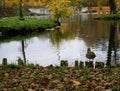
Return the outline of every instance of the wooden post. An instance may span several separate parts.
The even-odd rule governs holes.
[[[79,64],[80,68],[84,68],[84,62],[81,62],[80,60],[80,66]]]
[[[7,58],[3,58],[2,63],[3,66],[7,65]]]
[[[75,63],[74,67],[77,68],[79,67],[79,63],[77,59],[75,62]]]
[[[63,66],[64,62],[65,61],[61,60],[60,65],[61,66]]]
[[[64,66],[67,67],[68,65],[68,61],[66,60],[61,60],[60,66]]]
[[[66,67],[68,67],[68,61],[67,60],[65,61]]]
[[[85,62],[86,67],[90,68],[93,67],[93,62],[91,61],[89,62]]]
[[[102,62],[96,62],[95,64],[95,68],[103,68],[104,67],[104,63]]]
[[[23,61],[20,57],[18,60],[18,65],[24,65]]]

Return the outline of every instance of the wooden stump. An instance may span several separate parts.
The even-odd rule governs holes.
[[[3,66],[7,65],[7,58],[3,58],[2,63]]]
[[[20,57],[18,60],[18,64],[19,66],[24,65],[23,61]]]
[[[95,68],[103,68],[104,67],[104,63],[102,62],[96,62],[95,64]]]
[[[120,67],[120,64],[116,64],[117,67]]]
[[[77,59],[75,62],[75,63],[74,67],[77,68],[79,67],[79,63]]]
[[[84,68],[84,62],[81,62],[80,60],[80,65],[79,66],[80,68]]]
[[[85,62],[85,66],[88,68],[93,68],[94,66],[92,61],[88,62]]]
[[[64,66],[67,67],[68,65],[68,61],[66,60],[61,60],[60,66]]]

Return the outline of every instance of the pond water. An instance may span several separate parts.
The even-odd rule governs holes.
[[[82,61],[88,61],[88,60],[85,55],[86,55],[87,48],[90,47],[92,51],[94,51],[96,55],[96,59],[95,57],[94,61],[100,61],[106,63],[107,60],[111,60],[112,65],[113,64],[120,63],[120,56],[119,58],[120,52],[120,27],[119,23],[114,22],[102,21],[93,20],[94,15],[84,14],[80,15],[76,15],[72,16],[69,20],[63,20],[60,29],[56,29],[33,37],[18,41],[12,40],[14,41],[6,42],[1,42],[0,45],[0,64],[2,63],[2,59],[5,58],[7,58],[9,63],[17,63],[18,56],[19,58],[25,59],[30,63],[38,64],[43,66],[47,66],[51,64],[55,65],[59,65],[60,64],[60,60],[68,60],[70,66],[72,66],[73,65],[75,60]]]

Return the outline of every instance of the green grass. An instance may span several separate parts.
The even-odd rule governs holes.
[[[120,18],[120,14],[119,13],[117,14],[103,14],[96,17],[95,19],[100,20],[119,20]]]
[[[31,18],[25,18],[25,20],[19,20],[19,17],[9,17],[11,18],[6,18],[0,19],[0,27],[5,28],[7,29],[5,30],[12,30],[10,29],[18,30],[22,30],[20,29],[25,28],[27,30],[32,29],[30,30],[35,30],[41,28],[45,29],[51,27],[55,26],[56,25],[54,20],[46,19]]]
[[[17,65],[13,63],[6,65],[5,67],[9,69],[9,68],[12,69],[18,69],[19,68],[18,65]]]

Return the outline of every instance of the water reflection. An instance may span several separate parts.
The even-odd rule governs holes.
[[[115,40],[119,38],[116,38],[119,33],[117,35],[117,31],[120,31],[119,30],[119,24],[116,23],[118,22],[111,22],[110,27],[109,39],[108,52],[107,61],[107,65],[117,65],[118,63],[117,64],[118,59],[116,58],[118,58],[117,51],[118,48],[116,47],[118,46],[116,42],[120,40]],[[118,26],[118,30],[117,29]],[[116,37],[115,38],[115,36],[116,36]],[[119,43],[118,42],[118,44],[119,44]]]
[[[25,41],[23,40],[21,41],[22,47],[23,59],[25,64],[26,64],[26,60],[25,47]]]
[[[117,55],[120,55],[120,37],[119,24],[109,22],[105,21],[96,21],[91,18],[95,15],[91,15],[86,14],[82,15],[75,15],[68,20],[61,20],[62,24],[60,28],[44,34],[43,35],[35,36],[34,37],[19,41],[15,41],[7,42],[0,43],[0,60],[2,60],[2,58],[7,57],[9,61],[13,60],[14,61],[19,57],[23,58],[24,60],[28,60],[28,62],[33,63],[37,63],[43,66],[46,66],[51,64],[55,65],[59,65],[60,62],[58,61],[63,60],[67,60],[69,61],[69,65],[73,65],[74,61],[76,60],[83,61],[87,61],[86,57],[85,56],[87,49],[89,46],[96,54],[95,62],[96,61],[108,62],[108,64],[111,62],[113,62],[113,57],[115,61],[116,60],[118,60],[113,63],[119,63],[120,57]],[[7,49],[11,51],[6,53]],[[114,53],[114,58],[113,56]],[[110,61],[107,60],[112,60]]]

